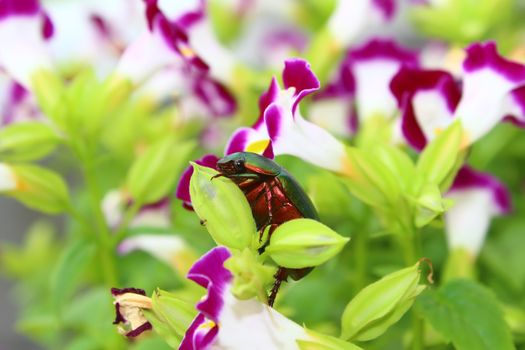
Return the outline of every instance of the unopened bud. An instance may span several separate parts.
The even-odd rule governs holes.
[[[224,177],[219,177],[213,178],[219,173],[212,169],[192,163],[194,171],[190,181],[190,193],[192,204],[197,214],[204,224],[212,237],[219,245],[223,245],[227,247],[241,250],[251,245],[252,238],[256,233],[256,228],[250,207],[243,193],[234,182]]]
[[[265,251],[278,265],[288,268],[301,268],[317,266],[327,261],[332,258],[340,252],[349,239],[341,236],[325,225],[315,220],[302,218],[289,221],[281,225],[273,232],[269,245]]]
[[[400,319],[412,305],[416,297],[424,290],[425,286],[419,284],[420,278],[420,261],[413,266],[392,273],[387,275],[378,281],[369,285],[359,292],[349,303],[346,307],[342,317],[342,338],[351,340],[364,341],[373,339],[384,333],[389,327]]]

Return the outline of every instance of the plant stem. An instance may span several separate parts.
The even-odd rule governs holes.
[[[94,221],[97,233],[96,235],[101,262],[101,267],[107,287],[117,286],[118,282],[112,243],[111,242],[110,232],[100,206],[101,200],[101,196],[95,174],[91,156],[87,156],[82,158],[83,162],[82,167],[85,182],[89,192],[91,207],[94,217]]]
[[[357,292],[366,286],[367,282],[367,270],[368,258],[367,254],[368,242],[368,231],[366,227],[360,226],[363,228],[357,231],[356,231],[353,238],[354,240],[354,252],[356,273],[355,286]]]

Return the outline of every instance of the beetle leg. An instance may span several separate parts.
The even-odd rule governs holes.
[[[281,285],[282,281],[286,281],[287,277],[287,272],[286,268],[282,267],[279,267],[275,275],[274,274],[275,281],[268,298],[268,306],[273,307],[274,302]]]

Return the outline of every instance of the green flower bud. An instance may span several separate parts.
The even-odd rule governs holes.
[[[309,219],[295,219],[278,226],[271,236],[270,244],[265,251],[278,265],[288,268],[301,268],[317,266],[327,261],[340,252],[349,239],[341,236],[325,225],[315,220]]]
[[[191,323],[197,314],[194,304],[182,300],[178,298],[173,294],[159,289],[157,289],[152,296],[152,309],[157,319],[166,325],[178,336],[182,338]],[[146,315],[148,319],[150,318]],[[155,324],[154,327],[156,329]]]
[[[58,213],[67,210],[70,204],[67,186],[61,177],[53,171],[34,165],[12,165],[10,168],[15,178],[15,186],[3,193],[14,198],[26,205],[27,207],[47,213]]]
[[[418,227],[423,227],[447,210],[452,204],[452,200],[443,198],[440,189],[436,185],[426,184],[418,197],[414,201],[417,206],[415,220],[415,225]]]
[[[259,296],[260,300],[266,301],[266,286],[273,282],[273,277],[275,273],[275,268],[263,265],[258,259],[259,255],[246,248],[240,253],[236,253],[225,262],[224,265],[234,276],[231,291],[238,298],[244,300]]]
[[[349,342],[330,336],[309,330],[305,329],[308,338],[296,340],[300,350],[361,350],[361,348]]]
[[[191,151],[194,147],[194,143],[190,142],[177,144],[173,138],[167,137],[151,146],[142,154],[138,157],[132,166],[128,174],[127,181],[127,187],[134,200],[140,203],[149,203],[157,201],[168,194],[172,189],[178,174],[183,165],[187,160]]]
[[[38,122],[25,122],[10,125],[5,127],[0,130],[0,158],[7,161],[27,161],[39,159],[51,153],[59,143],[60,139],[56,132],[48,125]]]
[[[250,207],[243,193],[234,182],[224,177],[213,178],[219,173],[212,169],[192,163],[194,171],[190,181],[190,194],[193,206],[198,216],[205,224],[208,231],[217,244],[223,245],[227,247],[241,250],[251,246],[252,240],[257,231]]]
[[[400,185],[387,165],[386,165],[372,154],[356,148],[347,148],[348,160],[348,168],[351,169],[345,178],[345,182],[351,192],[362,201],[372,206],[382,208],[389,207],[398,202],[400,195]]]
[[[342,333],[341,338],[350,340],[365,341],[373,339],[381,335],[393,324],[397,322],[412,305],[416,296],[422,292],[425,286],[419,284],[420,276],[419,262],[413,266],[392,273],[386,276],[374,283],[369,285],[362,290],[349,302],[344,311],[342,318]]]
[[[54,72],[46,70],[41,70],[34,73],[31,82],[32,91],[36,96],[40,108],[44,113],[50,119],[63,129],[64,129],[64,122],[67,115],[67,105],[64,101],[64,91],[65,89],[64,84],[58,75]]]
[[[437,185],[443,189],[447,189],[442,186],[451,175],[453,176],[458,169],[455,165],[457,164],[457,160],[461,157],[461,149],[463,145],[465,135],[460,122],[456,121],[445,130],[435,139],[425,147],[418,160],[416,168],[417,172],[424,180],[424,182]]]

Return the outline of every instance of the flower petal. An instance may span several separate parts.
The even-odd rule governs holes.
[[[458,173],[449,192],[459,191],[463,191],[471,189],[482,189],[491,194],[492,198],[492,205],[490,206],[495,214],[508,214],[512,208],[510,196],[505,186],[495,177],[487,173],[477,171],[465,165]]]
[[[525,86],[513,90],[505,99],[503,111],[504,111],[505,118],[504,120],[512,122],[515,125],[522,128],[525,128]]]
[[[5,0],[0,3],[0,42],[2,42],[2,49],[0,52],[0,64],[11,76],[25,87],[29,89],[31,81],[31,77],[38,69],[51,69],[52,65],[45,39],[52,34],[52,26],[51,22],[41,7],[39,1],[35,0]]]
[[[403,67],[391,81],[390,88],[402,112],[402,130],[405,137],[412,146],[419,150],[425,147],[427,142],[435,137],[437,133],[448,126],[452,120],[454,112],[461,96],[459,89],[452,75],[444,71],[434,70],[426,70]]]
[[[455,200],[454,206],[446,212],[445,219],[447,239],[449,247],[454,248],[463,247],[476,257],[479,253],[489,229],[491,219],[496,215],[503,214],[509,212],[511,207],[510,201],[510,197],[505,187],[495,178],[488,174],[479,172],[467,167],[463,167],[458,174],[450,191],[446,197]]]
[[[176,197],[184,202],[185,205],[191,207],[191,198],[189,190],[189,186],[191,177],[193,173],[193,166],[188,166],[183,172],[177,186],[176,193]],[[195,163],[209,167],[215,169],[217,162],[219,159],[218,157],[212,154],[206,154],[201,158],[195,161]]]
[[[292,113],[295,113],[298,103],[306,96],[318,90],[320,85],[319,81],[310,68],[310,64],[306,61],[302,59],[290,59],[285,61],[285,65],[282,76],[285,89],[294,88],[294,101],[292,107]]]
[[[504,98],[513,90],[525,83],[525,65],[507,60],[498,54],[495,43],[490,42],[486,43],[476,43],[467,48],[467,56],[463,65],[464,76],[463,81],[463,95],[454,115],[462,120],[462,124],[469,134],[469,141],[474,142],[493,128],[505,116],[502,112]]]
[[[4,163],[0,163],[0,192],[15,190],[17,187],[17,179],[16,175],[10,166]]]
[[[232,274],[222,265],[231,255],[228,249],[224,247],[216,247],[200,258],[192,267],[188,273],[187,277],[208,290],[208,294],[206,298],[197,304],[197,309],[208,318],[215,322],[219,322],[220,316],[224,303],[224,295],[228,290],[228,286],[232,279]]]
[[[417,56],[412,52],[400,46],[393,41],[382,39],[372,39],[361,47],[350,51],[346,59],[348,64],[351,68],[355,79],[356,89],[356,107],[359,120],[362,121],[372,116],[379,115],[385,118],[390,118],[396,113],[396,101],[390,90],[389,86],[392,79],[400,69],[404,66],[412,67],[417,65]]]

